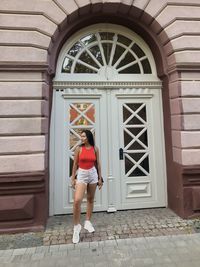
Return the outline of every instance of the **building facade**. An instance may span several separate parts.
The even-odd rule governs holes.
[[[190,218],[200,214],[200,48],[200,19],[200,0],[107,0],[54,0],[14,1],[0,0],[0,32],[0,164],[0,232],[38,231],[44,228],[49,215],[72,213],[73,193],[69,186],[74,150],[80,141],[79,136],[82,129],[90,129],[95,135],[96,144],[100,147],[103,175],[105,181],[103,190],[97,193],[95,201],[95,210],[113,212],[117,210],[160,207],[169,207],[181,217]]]

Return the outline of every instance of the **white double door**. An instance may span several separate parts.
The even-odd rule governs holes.
[[[65,89],[61,91],[54,91],[51,132],[52,154],[52,163],[53,190],[52,194],[53,200],[53,214],[59,214],[72,213],[73,199],[73,191],[69,186],[73,160],[73,154],[76,147],[80,142],[80,133],[82,129],[89,129],[94,133],[96,144],[100,149],[100,153],[102,168],[102,174],[105,181],[102,191],[97,190],[94,208],[95,211],[113,211],[127,209],[145,208],[166,206],[166,183],[163,129],[162,117],[161,94],[160,89]],[[82,207],[83,212],[86,208],[86,201],[85,198]]]

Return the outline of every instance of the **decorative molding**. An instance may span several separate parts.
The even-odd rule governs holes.
[[[54,81],[53,84],[53,88],[56,89],[75,88],[92,88],[109,89],[129,88],[146,88],[161,89],[162,85],[163,84],[159,81],[152,81],[134,82],[129,82],[123,81],[125,82],[120,81],[112,82],[97,82],[99,81],[93,82],[84,82],[86,81],[76,82],[58,81]]]
[[[88,94],[83,96],[81,95],[82,96],[78,95],[77,97],[77,94],[71,94],[65,93],[67,94],[62,94],[62,96],[64,99],[68,99],[72,98],[75,99],[73,98],[82,99],[88,99],[88,97],[91,99],[98,99],[102,96],[98,94],[99,95],[94,94],[96,95],[92,94]]]
[[[80,87],[82,88],[78,88],[74,87],[76,88],[69,88],[61,89],[61,94],[63,98],[71,98],[69,97],[78,98],[86,98],[88,97],[93,98],[97,98],[99,99],[102,95],[102,90],[98,90],[97,88],[86,88]]]
[[[143,88],[139,87],[141,88],[120,88],[116,94],[115,94],[117,98],[122,98],[126,97],[127,98],[135,96],[136,97],[148,98],[152,98],[155,92],[154,88]],[[158,89],[160,89],[159,87]]]
[[[16,173],[4,174],[0,174],[0,196],[3,195],[9,195],[24,194],[24,193],[28,194],[33,194],[40,193],[45,191],[45,181],[48,174],[47,171],[46,172],[42,172],[24,173]]]
[[[179,165],[181,166],[181,170],[183,182],[183,184],[185,188],[190,187],[196,188],[196,187],[200,188],[200,165],[183,166]]]
[[[28,71],[43,71],[41,72],[47,71],[50,75],[52,72],[52,70],[51,70],[46,62],[32,62],[28,63],[24,62],[1,62],[0,65],[0,70],[3,71]]]
[[[195,62],[195,64],[193,61],[192,65],[189,61],[189,63],[185,62],[186,63],[177,63],[176,65],[172,65],[168,67],[168,74],[171,74],[175,72],[200,72],[200,63]]]
[[[181,164],[182,169],[182,173],[185,174],[191,174],[195,175],[196,174],[200,174],[200,165],[191,165],[185,166],[187,165],[182,166]]]

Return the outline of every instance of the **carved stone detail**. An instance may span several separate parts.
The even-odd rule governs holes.
[[[160,89],[162,85],[163,84],[159,81],[133,82],[123,82],[119,81],[113,82],[76,82],[58,81],[54,81],[53,86],[54,89],[74,88],[86,88],[84,87],[93,88],[100,88],[105,90],[114,88],[113,89],[118,88],[116,89],[123,88],[130,88],[128,87],[135,88],[149,88]]]

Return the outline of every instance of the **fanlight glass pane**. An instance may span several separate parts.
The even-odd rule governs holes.
[[[113,44],[108,43],[104,43],[102,44],[104,51],[104,53],[107,64],[109,63],[111,53],[112,45]]]
[[[82,53],[79,59],[83,61],[88,64],[97,68],[100,68],[98,66],[93,60],[87,52],[86,51]]]
[[[98,45],[96,45],[94,46],[89,49],[90,51],[94,56],[100,63],[102,65],[103,65],[103,61],[100,49]]]
[[[101,40],[113,40],[114,34],[115,33],[105,32],[101,32],[100,34]]]
[[[140,58],[144,56],[145,56],[145,54],[141,48],[136,44],[134,44],[131,49],[132,49],[132,51],[136,54],[138,58]]]
[[[151,74],[152,73],[150,64],[148,59],[145,59],[141,61],[142,67],[143,65],[143,70],[145,74]]]
[[[82,50],[83,47],[82,46],[80,42],[76,42],[68,52],[69,55],[75,57],[80,50]]]
[[[120,71],[118,72],[121,74],[127,74],[132,73],[137,74],[141,73],[140,68],[138,63],[135,64]]]
[[[119,42],[127,46],[129,46],[130,45],[132,41],[128,38],[122,35],[118,34],[118,42]]]
[[[67,57],[64,59],[63,67],[62,68],[62,72],[69,73],[71,72],[71,68],[73,63],[73,60],[72,60]]]
[[[83,41],[84,45],[86,45],[86,46],[91,43],[97,40],[95,34],[90,34],[92,35],[88,35],[82,38],[81,41],[82,43]]]
[[[112,64],[114,65],[123,53],[124,53],[125,49],[126,48],[121,47],[123,46],[117,45],[115,50],[115,54],[114,55]]]
[[[136,60],[134,56],[130,53],[127,53],[123,60],[121,60],[121,61],[117,67],[118,68],[119,68],[133,62]]]
[[[94,70],[89,68],[89,67],[83,65],[79,63],[77,63],[75,67],[74,73],[96,73],[98,72]]]

